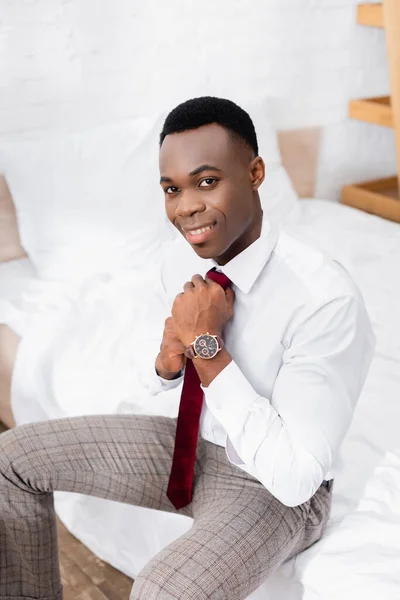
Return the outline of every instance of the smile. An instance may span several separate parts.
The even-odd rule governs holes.
[[[185,236],[189,243],[193,244],[197,244],[202,243],[208,239],[214,232],[217,227],[217,223],[212,224],[212,225],[198,229],[185,232]]]

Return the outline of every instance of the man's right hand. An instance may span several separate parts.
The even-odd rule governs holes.
[[[186,363],[185,347],[177,336],[174,329],[172,317],[168,317],[165,321],[163,336],[160,348],[160,352],[157,357],[155,365],[156,370],[159,376],[165,379],[173,379],[184,367]]]

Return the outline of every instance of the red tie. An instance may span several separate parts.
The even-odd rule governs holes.
[[[203,392],[200,386],[201,382],[192,361],[187,359],[178,416],[173,460],[167,492],[167,496],[177,510],[189,504],[191,500],[196,452],[203,398]],[[232,284],[230,279],[222,273],[216,271],[215,267],[206,273],[206,277],[216,282],[225,289]]]

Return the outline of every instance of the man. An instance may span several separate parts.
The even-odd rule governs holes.
[[[184,382],[178,419],[146,415],[119,415],[63,419],[19,427],[0,436],[0,600],[31,598],[53,600],[62,598],[58,565],[56,529],[52,492],[58,490],[77,492],[194,517],[193,528],[162,551],[146,565],[133,584],[131,599],[240,600],[245,598],[287,559],[319,540],[329,517],[333,476],[340,471],[339,447],[347,431],[373,355],[374,337],[361,296],[346,272],[338,264],[285,234],[272,230],[262,210],[258,190],[266,174],[263,159],[259,157],[256,134],[250,116],[231,101],[204,96],[181,104],[168,115],[160,139],[160,171],[168,218],[181,234],[184,248],[192,249],[189,260],[178,242],[160,278],[167,297],[179,283],[180,293],[173,297],[156,362],[143,369],[143,381],[150,396]],[[192,275],[186,284],[183,272]]]

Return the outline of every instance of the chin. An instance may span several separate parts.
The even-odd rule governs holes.
[[[204,246],[200,244],[198,245],[193,245],[189,243],[189,244],[195,253],[200,257],[204,259],[209,259],[213,258],[218,255],[218,253],[214,248],[208,247],[205,244]]]

